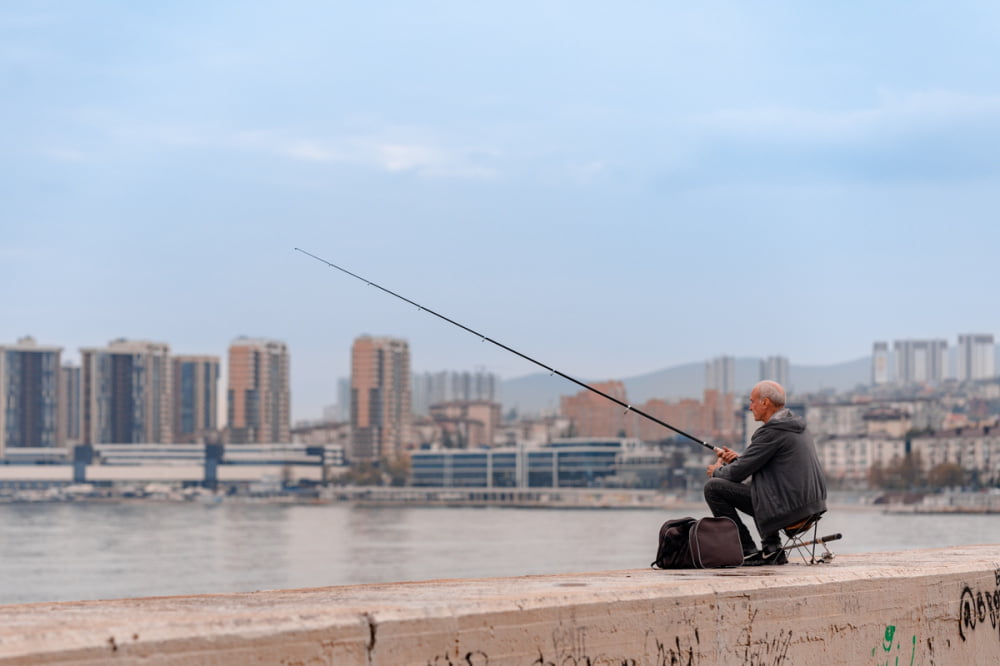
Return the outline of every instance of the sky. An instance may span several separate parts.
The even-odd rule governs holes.
[[[292,420],[317,418],[336,398],[336,379],[349,376],[351,342],[362,333],[408,339],[414,372],[483,369],[509,379],[540,371],[536,366],[294,250],[300,247],[577,378],[619,379],[719,356],[787,356],[792,364],[821,365],[867,357],[875,340],[944,337],[953,346],[959,333],[1000,333],[997,263],[1000,233],[1000,5],[988,1],[839,3],[763,2],[376,2],[25,2],[0,4],[0,345],[30,334],[41,344],[62,346],[65,360],[120,337],[168,342],[173,353],[226,355],[229,343],[240,335],[284,340],[291,350]]]

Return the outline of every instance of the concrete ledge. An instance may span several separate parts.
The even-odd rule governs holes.
[[[560,664],[977,664],[1000,663],[1000,544],[928,550],[840,556],[831,564],[716,570],[654,571],[649,569],[500,579],[451,580],[218,595],[0,606],[0,664],[434,664]]]

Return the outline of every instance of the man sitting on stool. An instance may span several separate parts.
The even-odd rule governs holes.
[[[811,435],[806,430],[806,422],[785,407],[785,390],[774,381],[763,381],[755,385],[750,395],[750,408],[756,421],[764,422],[753,434],[749,445],[741,456],[725,446],[717,454],[718,460],[706,469],[710,478],[705,484],[704,493],[708,505],[714,516],[724,516],[733,519],[738,528],[745,558],[744,565],[784,564],[788,561],[781,547],[780,529],[826,511],[827,488]],[[751,534],[738,515],[737,510],[754,517],[763,548],[758,552]],[[750,483],[742,483],[750,476]]]

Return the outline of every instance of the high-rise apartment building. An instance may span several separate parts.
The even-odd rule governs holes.
[[[116,339],[105,348],[84,348],[80,350],[83,398],[82,421],[82,440],[89,444],[118,443],[169,443],[173,442],[172,423],[172,382],[169,346],[165,343],[136,340]]]
[[[349,422],[351,411],[351,385],[350,378],[342,378],[337,379],[337,403],[336,420],[340,422]]]
[[[995,340],[993,334],[960,334],[958,338],[958,346],[956,376],[960,381],[992,378],[996,376],[995,353]]]
[[[939,339],[929,340],[898,340],[894,342],[894,348],[896,364],[895,382],[901,384],[939,382],[945,379],[948,375],[948,345],[946,340]]]
[[[735,358],[731,356],[720,356],[706,362],[705,367],[705,390],[711,390],[719,392],[721,394],[730,394],[735,392]]]
[[[787,357],[781,356],[771,356],[760,361],[760,368],[759,379],[775,381],[787,389],[789,385],[789,361]]]
[[[872,376],[871,381],[874,386],[889,384],[890,379],[889,372],[890,365],[889,358],[889,347],[887,342],[883,341],[877,341],[873,343],[872,354]]]
[[[240,337],[232,342],[229,348],[228,377],[228,440],[233,443],[290,443],[290,397],[289,354],[286,344],[281,341]]]
[[[66,364],[60,368],[61,377],[59,391],[60,418],[67,445],[80,443],[82,439],[82,375],[80,367]]]
[[[218,356],[181,355],[172,357],[174,387],[173,428],[175,443],[195,443],[205,441],[205,437],[212,437],[218,428],[218,396],[219,392],[220,362]]]
[[[18,340],[16,344],[0,346],[0,457],[4,456],[5,447],[62,447],[64,434],[59,417],[58,391],[61,347],[39,346],[33,338],[25,337]]]
[[[410,444],[412,415],[411,396],[410,356],[408,344],[405,340],[385,337],[362,336],[354,340],[352,348],[351,395],[351,462],[373,461],[397,457]]]

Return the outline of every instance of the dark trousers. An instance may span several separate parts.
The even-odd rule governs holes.
[[[740,517],[738,511],[752,517],[754,513],[749,485],[713,477],[708,480],[704,487],[704,495],[709,508],[714,516],[718,517],[723,516],[732,519],[737,525],[744,554],[756,550],[755,542],[748,529]],[[774,545],[780,545],[780,535],[776,532],[761,536],[763,546]]]

